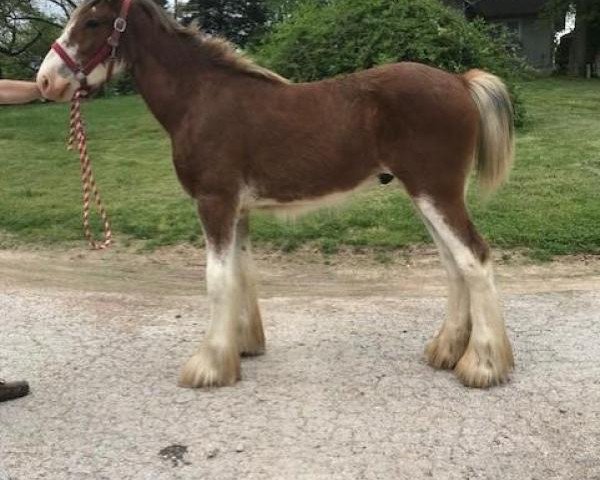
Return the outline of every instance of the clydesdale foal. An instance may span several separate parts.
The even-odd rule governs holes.
[[[432,366],[452,369],[467,386],[485,387],[506,381],[514,362],[495,290],[489,249],[471,222],[465,203],[465,185],[471,169],[476,168],[483,186],[492,190],[506,178],[513,160],[513,118],[510,99],[504,84],[492,74],[474,70],[460,76],[415,63],[392,64],[320,82],[294,84],[240,56],[227,42],[181,27],[150,0],[87,0],[77,9],[39,71],[38,84],[46,98],[68,102],[78,88],[97,89],[114,73],[129,69],[144,100],[171,138],[174,164],[183,188],[196,200],[207,244],[207,280],[212,319],[205,340],[181,371],[180,385],[195,387],[229,385],[240,379],[240,355],[260,355],[266,347],[251,267],[247,221],[251,210],[305,209],[346,195],[372,179],[396,177],[409,194],[436,243],[449,278],[449,306],[446,320],[425,351]]]

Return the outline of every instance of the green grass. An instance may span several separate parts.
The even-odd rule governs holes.
[[[474,218],[480,230],[494,245],[506,248],[525,248],[538,258],[571,253],[600,253],[600,81],[544,79],[523,83],[522,89],[529,116],[528,124],[518,137],[516,165],[510,182],[486,203],[480,202],[474,193],[469,198]],[[193,203],[179,188],[171,163],[168,138],[148,113],[139,97],[97,100],[85,106],[91,152],[98,182],[119,241],[142,240],[146,247],[199,241],[201,235]],[[79,169],[77,155],[64,149],[68,108],[62,104],[0,108],[0,229],[11,242],[26,243],[60,244],[81,241]],[[324,211],[290,222],[283,222],[268,216],[256,215],[253,219],[253,238],[259,243],[290,250],[307,243],[316,243],[326,252],[335,252],[341,245],[395,248],[429,241],[427,234],[415,216],[405,194],[396,188],[383,187],[358,198],[343,208]]]

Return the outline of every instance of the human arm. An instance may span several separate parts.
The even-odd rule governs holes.
[[[27,103],[35,100],[41,98],[39,90],[36,83],[30,82],[11,80],[0,80],[0,104],[16,104]]]

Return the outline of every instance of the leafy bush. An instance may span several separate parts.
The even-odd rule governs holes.
[[[316,0],[309,0],[300,3],[289,17],[275,26],[254,49],[253,53],[263,64],[296,81],[310,81],[356,71],[382,64],[403,61],[416,61],[456,72],[463,72],[471,68],[481,68],[501,76],[510,84],[527,71],[526,65],[519,55],[516,42],[505,30],[487,25],[483,21],[467,22],[460,13],[443,5],[437,0],[333,0],[324,4]],[[517,110],[517,123],[522,123],[523,111],[522,103],[512,88]]]

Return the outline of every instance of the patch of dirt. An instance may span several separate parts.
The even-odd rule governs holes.
[[[188,450],[188,446],[177,444],[167,446],[159,451],[159,456],[164,460],[171,463],[172,467],[177,467],[181,465],[190,465],[191,463],[184,458]]]
[[[125,248],[115,248],[101,253],[82,249],[29,251],[25,250],[0,250],[0,284],[5,289],[21,286],[61,291],[119,292],[134,295],[189,296],[204,293],[205,252],[188,246],[176,246],[141,254]],[[334,255],[324,255],[309,248],[292,253],[257,250],[254,254],[259,273],[260,296],[264,298],[283,296],[373,296],[394,295],[421,296],[444,295],[446,282],[445,274],[434,248],[422,248],[386,253],[383,259],[372,251],[342,251]],[[535,263],[517,252],[499,252],[496,259],[496,273],[501,292],[509,293],[524,293],[598,289],[600,285],[600,256],[575,256],[561,257],[550,263]]]

